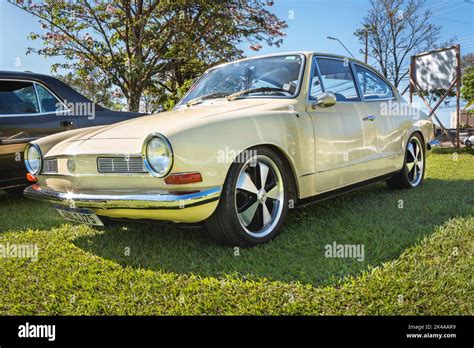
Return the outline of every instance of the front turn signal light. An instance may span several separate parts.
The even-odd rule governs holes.
[[[30,182],[37,182],[37,178],[32,174],[28,172],[26,176],[27,181]]]
[[[190,183],[202,182],[202,177],[200,173],[196,172],[192,172],[190,173],[179,173],[173,174],[169,176],[165,179],[166,184],[171,185],[189,184]]]

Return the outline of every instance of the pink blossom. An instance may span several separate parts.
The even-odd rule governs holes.
[[[116,10],[112,5],[113,4],[108,4],[106,8],[106,12],[110,14],[114,14]]]

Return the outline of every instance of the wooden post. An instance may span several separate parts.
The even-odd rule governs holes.
[[[456,81],[456,78],[452,83],[450,88],[440,100],[438,104],[433,108],[431,106],[426,100],[423,95],[420,95],[420,97],[430,112],[429,116],[431,119],[431,116],[435,117],[443,132],[448,137],[450,141],[453,145],[453,147],[457,147],[456,146],[455,140],[451,137],[451,135],[447,130],[439,119],[436,114],[436,110],[444,99],[445,97]],[[420,88],[416,82],[415,83],[418,89],[420,89]]]
[[[457,68],[456,66],[457,74],[456,95],[456,115],[457,125],[456,130],[457,134],[456,138],[457,146],[458,150],[460,147],[460,100],[461,78],[461,58],[460,45],[456,45],[456,54]]]

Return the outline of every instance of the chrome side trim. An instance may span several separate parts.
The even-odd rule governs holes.
[[[138,193],[133,193],[121,191],[103,191],[79,192],[61,192],[48,189],[43,189],[40,185],[36,184],[25,188],[24,195],[28,198],[41,201],[46,201],[55,204],[78,207],[108,209],[181,209],[208,203],[219,200],[221,190],[221,186],[194,192],[188,192],[150,191]]]

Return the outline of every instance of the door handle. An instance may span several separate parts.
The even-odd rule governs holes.
[[[367,116],[362,119],[365,121],[374,121],[376,118],[376,116],[370,115],[371,116]]]
[[[74,123],[73,121],[66,120],[64,121],[60,121],[60,126],[65,127],[71,126],[75,124]]]

